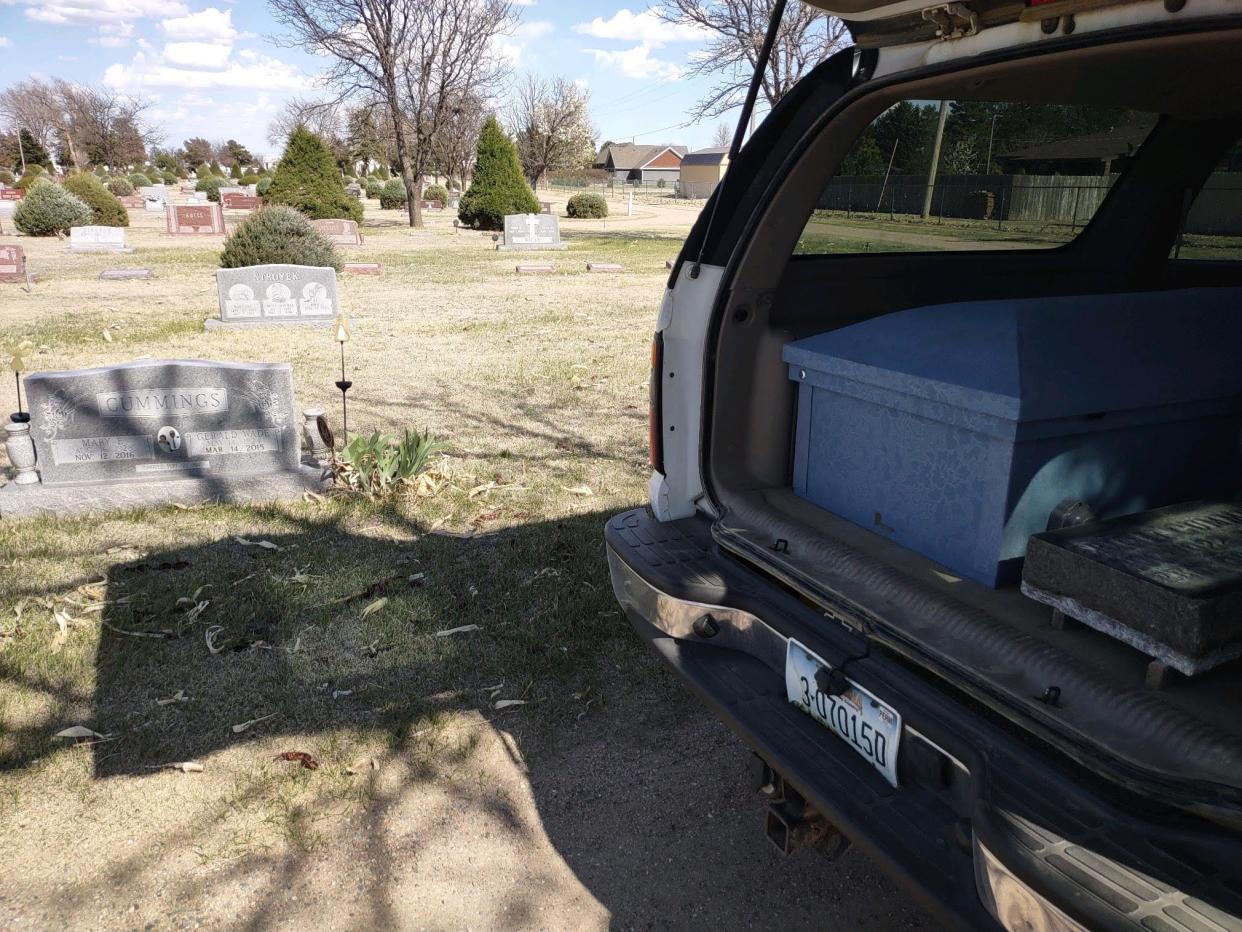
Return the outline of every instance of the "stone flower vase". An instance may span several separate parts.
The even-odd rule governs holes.
[[[10,461],[15,469],[14,483],[20,485],[33,484],[39,481],[35,468],[36,460],[35,449],[30,433],[30,422],[10,422],[5,425],[6,431],[5,447]]]

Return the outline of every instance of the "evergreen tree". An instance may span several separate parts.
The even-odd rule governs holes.
[[[504,133],[495,117],[489,117],[483,126],[478,143],[476,165],[470,187],[461,198],[459,216],[462,221],[477,229],[502,230],[505,215],[539,212],[539,204],[524,178],[515,143]]]
[[[301,125],[291,133],[265,198],[267,204],[284,204],[295,208],[312,219],[326,219],[339,218],[360,221],[362,217],[362,205],[358,200],[346,194],[343,181],[330,151],[320,138]]]
[[[27,129],[20,129],[19,134],[21,152],[27,166],[38,165],[50,171],[53,169],[53,163],[48,152]]]

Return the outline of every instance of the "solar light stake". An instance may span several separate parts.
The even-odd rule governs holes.
[[[345,343],[349,341],[350,337],[349,327],[347,318],[343,314],[337,317],[335,328],[335,337],[340,345],[341,369],[341,379],[335,383],[342,395],[342,435],[343,445],[348,445],[347,408],[347,391],[352,385],[352,381],[346,379],[345,358]]]
[[[17,400],[17,412],[10,415],[10,420],[14,423],[28,423],[31,415],[23,410],[21,388],[21,372],[26,368],[24,356],[34,346],[28,341],[23,341],[12,347],[10,353],[11,357],[9,367],[15,377]]]

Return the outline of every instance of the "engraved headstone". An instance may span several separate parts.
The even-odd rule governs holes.
[[[251,211],[259,208],[262,204],[260,197],[239,193],[229,193],[227,194],[221,193],[221,204],[226,209]]]
[[[75,252],[127,252],[124,227],[98,226],[81,226],[70,228],[70,251]]]
[[[515,268],[516,274],[550,274],[555,272],[554,266],[546,264],[518,264]]]
[[[546,214],[524,214],[522,215],[507,215],[504,219],[504,242],[496,248],[507,251],[524,250],[558,250],[566,248],[561,241],[558,218],[554,215]]]
[[[0,245],[0,282],[9,283],[26,283],[26,260],[21,245]]]
[[[221,269],[216,272],[219,297],[220,317],[206,321],[206,328],[305,325],[330,326],[339,312],[335,270],[330,267],[315,267],[291,265],[262,265],[231,269]]]
[[[319,471],[299,467],[299,422],[293,398],[291,365],[180,360],[176,361],[139,361],[88,370],[36,373],[25,377],[40,484],[0,488],[0,514],[7,516],[108,510],[177,501],[223,500],[228,501],[264,500],[301,495],[305,489],[317,487]]]
[[[346,185],[346,194],[352,197],[361,197],[362,193],[362,187],[357,182]]]
[[[323,219],[311,221],[312,226],[333,243],[339,245],[362,245],[363,241],[356,221],[344,219]]]
[[[206,204],[204,205],[168,205],[166,212],[166,229],[169,234],[177,235],[210,234],[223,234],[225,229],[222,210],[218,204]]]
[[[162,212],[165,210],[167,205],[163,201],[155,199],[144,199],[143,206],[144,210],[151,213]]]
[[[230,194],[246,196],[257,196],[257,185],[251,184],[249,185],[228,185],[219,187],[219,193],[222,197],[226,194]]]
[[[157,185],[139,186],[136,193],[140,196],[149,201],[153,200],[165,204],[169,203],[169,192],[166,186],[162,184]]]
[[[143,209],[147,201],[140,195],[132,194],[120,196],[118,199],[127,209]]]
[[[7,187],[0,190],[0,200],[5,201],[15,201],[20,200],[24,197],[25,191],[20,188]]]

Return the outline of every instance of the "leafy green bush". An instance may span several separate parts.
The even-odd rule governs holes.
[[[425,187],[423,195],[424,200],[431,201],[439,201],[441,205],[447,206],[449,198],[449,192],[443,185],[433,184]]]
[[[608,217],[608,204],[602,195],[594,193],[580,193],[572,196],[567,202],[567,213],[569,217],[583,219],[596,219]]]
[[[150,178],[144,174],[136,172],[129,175],[128,180],[135,189],[145,186],[149,186],[153,183]]]
[[[167,185],[175,185],[178,181],[178,177],[175,172],[169,171],[163,171],[160,176],[161,180]]]
[[[196,177],[199,179],[213,175],[212,167],[207,163],[202,163],[196,170]]]
[[[123,177],[117,177],[109,180],[106,184],[107,189],[114,195],[118,197],[132,195],[135,189],[128,179]]]
[[[483,126],[477,147],[476,167],[470,187],[460,200],[459,218],[470,227],[488,230],[502,230],[505,215],[539,212],[539,204],[524,178],[515,145],[503,131],[495,117],[490,117]]]
[[[311,226],[310,221],[300,212],[286,206],[269,206],[252,213],[236,227],[225,243],[220,259],[221,268],[229,268],[280,263],[333,268],[341,272],[343,263],[333,244]]]
[[[372,199],[379,199],[383,188],[383,183],[377,179],[369,176],[365,181],[364,187],[365,197]]]
[[[94,174],[79,173],[67,177],[63,185],[65,190],[81,199],[91,209],[93,225],[123,227],[129,226],[129,217],[126,209]]]
[[[22,233],[32,236],[51,236],[65,233],[73,226],[89,225],[92,221],[91,208],[79,198],[62,187],[40,177],[29,189],[25,197],[19,202],[13,217],[15,227]]]
[[[289,205],[314,219],[341,219],[362,220],[362,206],[360,201],[346,194],[343,181],[330,152],[321,139],[304,127],[299,127],[291,133],[265,198],[269,203]]]
[[[256,184],[260,176],[255,171],[248,169],[242,173],[240,180],[242,184]]]
[[[219,202],[220,198],[220,188],[227,183],[226,179],[210,175],[204,178],[200,178],[196,183],[195,190],[206,195],[209,202]]]
[[[272,184],[273,178],[264,176],[256,182],[256,193],[261,197],[266,196]]]
[[[12,185],[15,179],[13,173],[7,170],[0,170],[0,183],[7,185]]]
[[[446,444],[433,438],[428,431],[420,432],[407,429],[401,439],[377,431],[370,436],[356,435],[343,449],[333,463],[336,480],[348,488],[374,498],[388,495],[404,484],[412,482],[430,467],[432,457],[446,450]]]
[[[390,171],[387,165],[381,163],[376,172],[376,176],[382,181],[386,181],[390,179],[391,175]]]
[[[407,200],[407,195],[402,179],[394,177],[383,184],[378,195],[381,209],[400,209],[406,206]]]
[[[41,166],[28,164],[21,178],[16,183],[14,186],[25,191],[29,191],[35,183],[41,180],[46,180]]]

